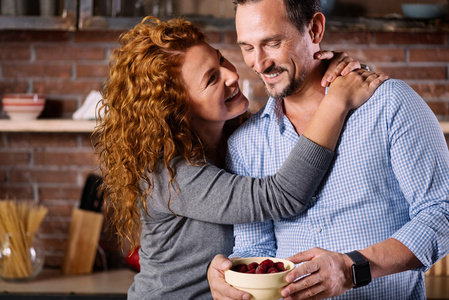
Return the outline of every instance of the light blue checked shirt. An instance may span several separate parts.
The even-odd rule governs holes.
[[[405,82],[390,79],[380,86],[370,100],[354,112],[348,119],[340,139],[333,164],[307,210],[294,217],[273,221],[235,226],[235,244],[233,256],[247,257],[252,256],[272,256],[284,258],[314,247],[318,247],[342,253],[364,248],[391,237],[396,238],[409,248],[423,264],[422,268],[376,279],[367,286],[357,289],[352,289],[338,298],[343,299],[425,299],[424,271],[449,252],[449,154],[442,131],[436,118],[424,101]],[[261,177],[273,174],[278,170],[299,137],[283,112],[281,102],[270,98],[266,106],[241,127],[229,140],[228,169],[238,174]]]

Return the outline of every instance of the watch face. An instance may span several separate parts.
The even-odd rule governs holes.
[[[355,287],[360,287],[366,285],[371,282],[372,278],[371,277],[370,266],[369,261],[365,263],[356,265],[355,263],[352,267],[354,284],[357,286]]]

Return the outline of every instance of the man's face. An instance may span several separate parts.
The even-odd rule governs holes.
[[[311,39],[307,29],[302,35],[294,25],[290,23],[286,15],[284,5],[282,0],[263,0],[258,2],[239,5],[236,12],[236,19],[237,41],[241,49],[245,63],[257,73],[263,81],[268,94],[273,97],[278,98],[283,98],[291,95],[299,91],[304,84],[313,56]]]

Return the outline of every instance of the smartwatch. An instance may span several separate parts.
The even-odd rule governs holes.
[[[371,275],[370,264],[359,251],[353,251],[345,254],[351,258],[351,259],[354,263],[352,266],[352,272],[353,282],[355,286],[354,288],[358,288],[367,285],[371,282],[372,278]]]

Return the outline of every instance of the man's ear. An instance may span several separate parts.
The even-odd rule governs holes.
[[[325,27],[325,15],[320,12],[316,12],[318,13],[315,13],[310,22],[309,27],[309,33],[311,37],[313,43],[318,44],[322,41],[324,35]]]

